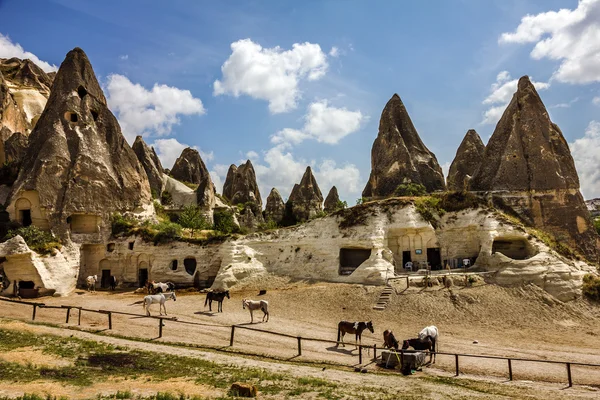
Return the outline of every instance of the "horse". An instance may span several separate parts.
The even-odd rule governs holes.
[[[226,296],[229,300],[230,299],[230,295],[229,290],[227,290],[223,292],[207,292],[207,293],[204,306],[205,308],[208,302],[209,310],[212,311],[212,301],[217,301],[218,303],[218,311],[216,312],[222,312],[222,304]]]
[[[87,289],[88,293],[90,291],[95,292],[96,290],[96,283],[98,279],[97,275],[92,275],[94,276],[88,276],[86,279]]]
[[[434,360],[435,363],[435,354],[439,337],[439,335],[437,327],[432,325],[433,326],[428,326],[422,329],[418,336],[423,341],[426,337],[430,337],[433,345],[432,347]]]
[[[154,303],[159,303],[159,310],[161,316],[163,308],[166,316],[167,314],[165,303],[167,299],[172,299],[176,302],[176,296],[174,291],[169,293],[162,293],[153,295],[149,295],[145,296],[142,304],[147,316],[150,316],[149,306]]]
[[[386,330],[383,332],[384,344],[384,348],[393,348],[397,351],[399,348],[399,343],[398,341],[393,334],[394,333],[390,330]]]
[[[242,304],[243,302],[243,309],[246,309],[246,306],[249,310],[251,315],[251,323],[253,323],[253,310],[260,310],[264,313],[262,321],[264,322],[266,316],[267,320],[266,323],[269,320],[268,303],[266,300],[255,301],[253,300],[243,299]]]
[[[434,355],[435,350],[434,343],[429,335],[424,339],[416,338],[404,340],[403,343],[402,349],[405,350],[411,347],[417,350],[426,350],[430,353],[430,358],[429,362],[432,363],[432,358]]]
[[[115,276],[111,275],[109,279],[109,287],[112,291],[116,290],[116,285],[117,287],[118,282]]]
[[[175,289],[175,285],[171,282],[165,283],[160,282],[156,283],[155,281],[149,281],[146,286],[148,293],[153,294],[163,293],[165,292],[172,291]]]
[[[355,334],[355,343],[361,343],[362,332],[366,329],[374,333],[372,321],[364,322],[357,322],[341,321],[338,325],[338,329],[337,342],[336,347],[339,346],[340,341],[345,348],[343,340],[345,333]]]

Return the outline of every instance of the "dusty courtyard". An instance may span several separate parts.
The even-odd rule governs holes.
[[[365,352],[363,362],[370,371],[379,374],[356,374],[343,367],[358,364],[358,352],[350,344],[339,348],[331,343],[302,341],[302,356],[297,356],[297,340],[236,328],[234,347],[229,347],[231,324],[250,326],[250,313],[242,308],[242,298],[261,298],[269,301],[270,321],[261,324],[262,312],[255,312],[255,322],[251,327],[307,338],[336,340],[337,321],[344,319],[353,321],[372,320],[376,331],[363,335],[363,344],[382,346],[382,330],[391,329],[399,340],[413,337],[426,325],[436,325],[440,332],[439,351],[443,352],[590,363],[600,363],[600,309],[582,300],[565,304],[555,300],[533,285],[511,288],[483,284],[475,287],[456,287],[450,290],[437,287],[427,289],[395,287],[396,291],[384,312],[372,309],[382,289],[374,286],[297,282],[271,277],[234,288],[229,299],[225,299],[222,313],[216,313],[216,302],[211,313],[204,305],[205,294],[180,291],[176,302],[169,301],[166,305],[170,317],[176,317],[179,322],[166,321],[162,338],[158,339],[158,320],[113,314],[113,330],[107,330],[107,315],[83,312],[81,326],[77,328],[77,311],[73,309],[68,327],[100,333],[104,336],[92,335],[100,340],[146,339],[146,342],[131,342],[135,346],[146,346],[151,349],[161,343],[191,344],[203,348],[205,356],[234,363],[261,363],[291,371],[315,373],[325,366],[336,374],[346,374],[356,379],[377,380],[382,372],[372,361],[372,353]],[[595,397],[600,395],[600,368],[572,367],[574,388],[564,390],[567,380],[565,365],[513,361],[514,382],[507,382],[508,370],[506,361],[460,357],[460,368],[462,376],[512,388],[519,397],[557,397],[574,396]],[[143,314],[141,302],[144,295],[129,291],[92,293],[78,291],[71,296],[39,299],[48,305],[68,305]],[[415,375],[416,379],[454,375],[455,361],[452,356],[438,355],[436,363]],[[9,303],[0,302],[0,318],[31,320],[31,307]],[[36,322],[46,322],[65,329],[65,310],[40,308],[37,312]],[[189,348],[179,347],[169,350],[176,354],[197,351]],[[405,384],[414,377],[404,378],[394,372],[394,378]],[[271,361],[263,361],[250,355],[267,356]],[[266,295],[258,296],[258,289],[267,288]],[[74,334],[73,330],[60,329],[61,334]],[[158,314],[158,305],[152,305],[152,315]],[[346,337],[346,341],[352,344],[354,338]],[[181,322],[195,322],[203,325],[186,324]],[[522,392],[524,387],[536,390]]]

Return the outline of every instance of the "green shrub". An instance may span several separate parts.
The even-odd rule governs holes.
[[[181,235],[181,231],[182,229],[181,225],[171,222],[162,222],[153,226],[157,231],[153,238],[154,243],[166,243],[171,242],[178,239]]]
[[[441,195],[434,195],[441,198],[441,208],[448,212],[455,212],[464,210],[468,209],[477,208],[484,205],[484,201],[474,194],[466,191],[460,192],[446,192]]]
[[[594,220],[594,225],[596,230],[599,235],[600,235],[600,217],[599,217]]]
[[[399,185],[394,191],[394,195],[400,197],[410,197],[425,196],[427,192],[425,186],[421,184],[409,182],[407,183],[403,183]]]
[[[192,189],[195,190],[197,189],[199,185],[198,184],[182,181],[183,184]]]
[[[600,277],[594,276],[596,275],[586,274],[583,279],[583,286],[582,288],[584,296],[591,300],[595,301],[600,302]]]
[[[202,210],[197,206],[189,205],[184,208],[183,212],[180,213],[178,217],[178,222],[181,227],[185,228],[189,228],[191,231],[191,235],[193,236],[195,230],[199,230],[211,228]]]
[[[445,210],[441,206],[441,199],[437,197],[424,197],[415,200],[415,206],[416,210],[426,222],[429,222],[435,230],[439,227],[439,223],[438,218],[445,214]]]
[[[172,195],[171,193],[167,191],[163,191],[161,194],[161,201],[162,205],[171,205],[173,202]]]
[[[32,225],[27,227],[22,227],[13,230],[9,230],[5,237],[5,241],[19,235],[24,239],[30,249],[40,254],[50,254],[55,249],[60,249],[61,245],[58,239],[53,236],[52,233],[41,230],[35,226]]]
[[[360,205],[363,204],[368,201],[368,199],[364,197],[363,197],[356,199],[356,205]]]
[[[124,216],[119,213],[114,213],[111,217],[111,224],[112,234],[115,235],[123,234],[128,235],[132,233],[134,228],[139,224],[134,218],[128,216]]]
[[[239,232],[239,227],[235,224],[232,210],[220,210],[214,212],[214,229],[220,232],[227,234],[235,233]]]
[[[258,223],[257,230],[259,231],[263,231],[276,229],[279,227],[277,223],[273,220],[271,219],[269,219],[263,223],[259,224]]]
[[[328,212],[333,213],[340,210],[346,209],[348,206],[347,202],[345,201],[338,200],[336,204],[333,208],[333,209]]]

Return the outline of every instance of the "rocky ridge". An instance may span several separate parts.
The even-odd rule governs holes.
[[[163,177],[164,171],[157,155],[153,148],[148,146],[143,140],[142,136],[137,136],[132,147],[132,149],[136,155],[140,163],[145,171],[148,178],[151,190],[153,193],[154,197],[159,197],[162,191],[163,185]]]

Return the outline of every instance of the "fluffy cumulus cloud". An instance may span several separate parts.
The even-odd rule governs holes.
[[[530,54],[532,58],[537,60],[544,59],[560,61],[560,65],[553,75],[553,79],[563,82],[581,84],[593,82],[600,82],[600,0],[581,0],[575,10],[563,9],[545,12],[535,15],[525,15],[515,31],[502,34],[499,40],[500,43],[516,43],[521,44],[536,43]]]
[[[200,115],[206,113],[201,100],[192,96],[190,91],[164,85],[155,84],[150,91],[139,84],[132,83],[127,77],[116,74],[108,76],[107,90],[108,94],[108,103],[112,111],[116,113],[124,135],[130,142],[138,135],[149,136],[154,135],[161,136],[168,135],[171,131],[172,126],[179,123],[179,115]]]
[[[490,94],[483,100],[483,104],[490,107],[484,112],[483,117],[482,124],[495,124],[500,118],[515,92],[516,92],[518,84],[518,79],[512,79],[511,75],[506,71],[501,71],[496,78],[496,82],[491,85]],[[550,83],[539,82],[531,81],[537,90],[544,90],[550,87]]]
[[[600,197],[600,170],[598,167],[600,164],[600,122],[595,121],[591,121],[588,126],[583,137],[575,140],[574,142],[569,144],[573,156],[580,180],[581,189],[585,198],[590,199]]]
[[[291,50],[284,50],[279,47],[265,48],[249,39],[244,39],[231,44],[232,53],[221,67],[222,79],[214,81],[214,96],[227,94],[235,96],[247,95],[254,98],[268,101],[270,113],[282,113],[296,108],[300,94],[299,83],[303,80],[318,80],[324,76],[328,67],[327,56],[318,44],[307,43],[297,43],[293,45]]]
[[[359,111],[350,111],[345,108],[338,108],[330,106],[326,100],[321,100],[310,104],[304,119],[304,127],[300,130],[286,128],[274,134],[271,138],[271,142],[275,144],[287,144],[289,145],[298,144],[307,139],[313,139],[321,143],[334,144],[338,143],[341,139],[350,134],[357,131],[368,118]]]
[[[600,96],[597,96],[592,99],[592,103],[597,106],[600,106]]]
[[[155,150],[164,168],[172,168],[176,160],[185,148],[190,147],[197,149],[199,151],[202,158],[205,163],[214,160],[214,152],[206,153],[195,146],[191,146],[181,143],[176,138],[169,138],[167,139],[156,139],[151,145]]]
[[[53,65],[41,60],[34,54],[30,52],[24,50],[22,46],[17,43],[13,43],[9,37],[4,35],[0,33],[0,58],[10,58],[15,57],[23,59],[29,59],[37,65],[46,72],[51,72],[59,70],[56,65]]]

